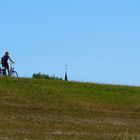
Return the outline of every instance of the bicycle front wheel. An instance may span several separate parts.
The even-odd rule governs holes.
[[[18,73],[16,71],[12,71],[11,76],[12,77],[16,77],[17,78],[18,77]]]

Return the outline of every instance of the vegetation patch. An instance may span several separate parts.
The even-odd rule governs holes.
[[[74,140],[72,139],[80,140],[91,139],[98,140],[102,139],[107,140],[116,140],[120,139],[131,140],[140,140],[140,87],[136,87],[112,85],[107,85],[91,83],[67,82],[62,80],[54,79],[55,80],[40,78],[7,78],[0,77],[0,140],[6,139],[9,140],[17,140],[21,139],[32,140],[46,140],[50,139],[57,140],[61,139],[64,140]]]

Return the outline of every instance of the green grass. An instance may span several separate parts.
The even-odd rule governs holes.
[[[106,85],[86,83],[71,82],[59,81],[55,80],[35,79],[19,78],[21,79],[5,78],[0,77],[0,140],[44,140],[91,140],[89,139],[98,140],[139,140],[140,138],[140,87],[119,86],[111,85]]]

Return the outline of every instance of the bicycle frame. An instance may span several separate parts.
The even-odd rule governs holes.
[[[14,70],[14,66],[13,68],[12,65],[14,63],[10,63],[10,69],[9,70],[11,75]]]
[[[6,76],[6,69],[5,68],[1,68],[0,66],[0,75],[2,76]]]
[[[13,77],[18,77],[18,73],[14,70],[14,66],[13,68],[12,65],[14,63],[10,63],[10,67],[9,72],[10,70],[10,76]],[[0,68],[0,75],[3,76],[7,76],[6,71],[6,69],[4,68]]]

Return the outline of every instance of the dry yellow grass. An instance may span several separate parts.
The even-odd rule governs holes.
[[[61,81],[29,79],[24,79],[0,78],[0,140],[68,140],[85,140],[89,139],[102,140],[140,140],[140,88],[138,87],[119,86],[107,85],[102,85],[85,83],[67,82]]]

